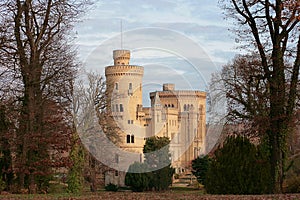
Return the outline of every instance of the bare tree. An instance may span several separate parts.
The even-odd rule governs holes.
[[[90,188],[92,192],[95,192],[100,181],[98,177],[103,177],[106,171],[112,170],[109,166],[107,166],[105,160],[107,156],[101,156],[104,152],[109,153],[109,149],[105,149],[105,137],[113,143],[117,145],[120,143],[119,129],[110,111],[110,106],[109,95],[107,95],[106,84],[103,77],[95,73],[86,73],[86,77],[82,77],[82,79],[78,79],[74,89],[73,103],[74,113],[74,123],[76,127],[76,133],[80,137],[82,144],[81,145],[85,147],[85,160],[83,173],[84,177],[90,184]],[[97,141],[101,141],[101,143],[94,143]],[[98,159],[100,154],[101,160]]]
[[[223,67],[221,75],[221,79],[224,84],[224,88],[228,101],[228,120],[235,123],[240,123],[244,124],[244,130],[247,135],[251,137],[264,137],[265,129],[268,126],[265,126],[266,122],[268,125],[268,117],[270,112],[269,107],[270,104],[268,87],[266,82],[263,77],[263,70],[261,66],[259,57],[256,53],[256,55],[243,55],[236,56],[232,63],[228,64]]]
[[[272,182],[272,192],[281,192],[286,158],[286,141],[287,135],[292,127],[291,122],[295,115],[297,95],[297,88],[299,84],[300,48],[300,34],[299,30],[300,10],[300,5],[298,0],[290,0],[286,1],[280,0],[273,1],[265,0],[257,0],[253,1],[243,0],[224,0],[223,3],[224,8],[227,12],[229,17],[233,17],[238,23],[238,29],[236,32],[243,47],[253,50],[259,54],[261,66],[264,71],[260,80],[266,83],[266,90],[269,92],[268,101],[269,112],[267,117],[266,132],[269,141]],[[287,65],[292,62],[292,66]]]

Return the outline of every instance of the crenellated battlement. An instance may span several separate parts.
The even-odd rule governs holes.
[[[123,57],[129,59],[130,59],[130,50],[114,50],[113,53],[113,59],[118,59],[116,58]]]
[[[144,68],[142,66],[132,65],[115,65],[113,66],[107,66],[105,69],[105,76],[117,76],[132,75],[143,76],[144,72]]]
[[[194,97],[201,98],[206,98],[206,92],[199,91],[187,90],[177,90],[173,91],[158,91],[159,97],[178,97],[176,98],[183,97],[189,97],[196,98]],[[151,98],[154,98],[156,92],[151,92],[150,95]]]

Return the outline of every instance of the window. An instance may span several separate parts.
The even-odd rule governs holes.
[[[130,144],[128,143],[134,143],[135,142],[134,139],[135,141],[134,135],[130,135],[128,134],[126,138],[126,143]]]
[[[130,143],[130,135],[127,135],[126,139],[126,143]]]
[[[120,112],[123,112],[124,111],[123,104],[120,104]]]
[[[116,112],[119,112],[119,106],[120,105],[116,104]]]
[[[133,124],[133,120],[128,120],[128,124]]]
[[[116,169],[115,174],[115,176],[119,176],[119,173]]]
[[[119,88],[119,87],[118,83],[115,83],[115,90],[118,90]]]
[[[131,96],[133,95],[132,88],[132,83],[129,83],[128,95]]]

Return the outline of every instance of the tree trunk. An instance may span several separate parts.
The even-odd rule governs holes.
[[[285,106],[285,89],[286,85],[285,80],[285,74],[284,70],[285,68],[283,60],[283,54],[280,48],[280,40],[276,38],[273,46],[272,59],[273,68],[272,75],[269,79],[270,87],[270,131],[269,135],[271,142],[270,144],[271,148],[271,173],[273,178],[272,183],[273,184],[272,189],[273,193],[282,193],[281,188],[282,188],[281,184],[282,182],[284,162],[283,158],[284,156],[286,140],[286,125]]]

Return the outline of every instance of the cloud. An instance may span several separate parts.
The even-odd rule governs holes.
[[[195,89],[204,90],[210,78],[210,74],[232,58],[235,53],[233,48],[234,43],[227,30],[227,24],[222,18],[221,11],[217,4],[217,0],[203,0],[199,1],[191,0],[133,0],[129,1],[121,0],[105,0],[97,2],[94,9],[87,14],[84,21],[76,26],[77,36],[77,44],[79,51],[81,60],[84,61],[87,70],[97,71],[103,75],[105,66],[113,64],[112,51],[121,48],[120,23],[122,18],[123,23],[123,47],[132,51],[132,56],[131,63],[144,66],[145,68],[145,90],[150,91],[150,85],[155,89],[161,89],[161,84],[165,82],[174,82],[179,89],[188,89],[185,87],[190,87]]]

